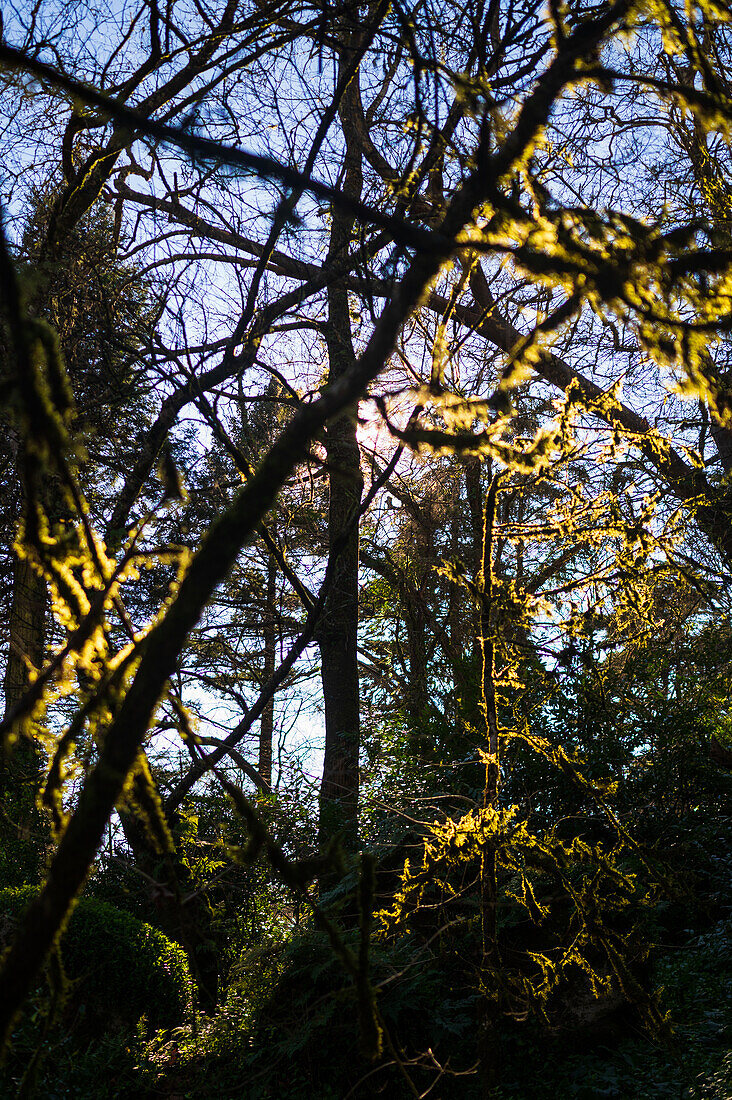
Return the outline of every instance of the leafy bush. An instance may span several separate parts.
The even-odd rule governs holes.
[[[192,985],[185,953],[181,947],[167,939],[161,932],[104,902],[93,899],[82,899],[76,907],[61,940],[61,957],[71,989],[67,1010],[74,1014],[74,1023],[87,1033],[134,1029],[141,1017],[146,1016],[150,1028],[168,1028],[182,1021],[191,1003]],[[0,889],[0,946],[9,939],[24,910],[37,893],[35,886]]]

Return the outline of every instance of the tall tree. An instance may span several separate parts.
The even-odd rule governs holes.
[[[359,537],[358,512],[363,487],[355,408],[347,409],[327,425],[326,448],[329,476],[329,505],[328,524],[329,566],[334,574],[317,634],[321,653],[325,730],[325,748],[320,800],[320,842],[322,847],[339,831],[347,848],[353,850],[357,847],[360,737],[360,702],[357,652],[358,638]],[[332,384],[352,373],[357,360],[354,347],[348,287],[335,281],[328,286],[328,315],[325,330],[328,358],[328,381]],[[353,200],[360,200],[363,183],[360,150],[353,131],[351,117],[359,76],[358,70],[346,89],[339,110],[345,146],[343,165],[343,193]],[[345,18],[338,30],[337,75],[341,83],[352,65],[352,57],[365,33],[371,32]],[[333,209],[328,258],[330,264],[349,252],[354,228],[354,216],[341,209]]]

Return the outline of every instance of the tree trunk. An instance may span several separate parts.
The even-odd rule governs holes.
[[[330,492],[328,524],[330,567],[335,571],[318,633],[320,647],[325,718],[325,749],[320,801],[319,843],[322,848],[338,832],[347,851],[357,849],[360,739],[359,685],[357,657],[359,531],[355,521],[363,489],[355,408],[340,415],[328,424],[326,443]],[[347,288],[340,282],[329,284],[326,337],[329,359],[329,383],[339,379],[355,362]],[[348,121],[351,97],[347,91],[340,110],[346,144],[344,192],[358,199],[362,186],[361,156]],[[354,218],[334,208],[328,263],[337,259],[349,248]],[[343,49],[338,60],[340,72],[348,63],[348,51]]]
[[[274,675],[276,660],[276,635],[275,631],[276,599],[276,563],[273,555],[269,553],[267,561],[267,575],[263,624],[264,646],[264,654],[262,678],[262,686],[268,684]],[[260,722],[258,769],[259,773],[270,788],[272,784],[273,737],[274,727],[274,694],[263,711]]]
[[[4,682],[4,698],[6,715],[17,704],[30,684],[28,662],[37,669],[43,664],[45,641],[45,619],[47,599],[45,584],[27,560],[16,556],[14,562],[12,600],[9,628],[9,650]]]
[[[359,684],[357,657],[358,606],[358,527],[345,531],[351,523],[360,500],[362,488],[359,452],[354,421],[347,415],[329,426],[327,448],[330,480],[329,545],[334,574],[319,630],[319,637],[325,718],[325,750],[320,800],[320,842],[323,847],[336,832],[341,832],[344,845],[353,851],[357,847],[360,737]],[[333,361],[331,357],[331,377],[333,377]]]
[[[425,721],[429,701],[428,688],[428,660],[426,642],[427,620],[427,610],[423,592],[414,589],[405,578],[403,595],[405,606],[405,624],[407,632],[407,647],[409,667],[409,677],[405,702],[411,728],[411,735],[415,744],[421,744],[424,736],[422,728]]]
[[[12,744],[0,744],[0,885],[17,885],[38,880],[42,869],[43,852],[48,839],[48,827],[43,815],[37,808],[36,800],[42,776],[43,762],[41,751],[30,736],[22,735]],[[15,707],[29,685],[29,665],[39,668],[43,661],[45,637],[44,627],[47,596],[44,582],[26,560],[16,557],[14,562],[12,600],[9,628],[9,650],[4,681],[4,702],[6,715]]]
[[[470,576],[477,581],[481,570],[483,531],[483,500],[481,478],[481,462],[479,458],[472,457],[465,460],[465,488],[470,520],[469,540],[465,546],[466,565]],[[463,698],[462,724],[480,729],[481,724],[479,671],[481,667],[480,614],[473,603],[472,610],[472,656],[467,689]]]
[[[481,570],[482,596],[479,613],[478,637],[481,655],[481,700],[487,744],[483,798],[483,810],[497,810],[501,772],[500,755],[501,745],[495,686],[495,637],[491,618],[494,586],[493,555],[498,477],[494,474],[486,501],[483,525]],[[500,1066],[500,1042],[499,1027],[500,1003],[495,976],[501,965],[498,940],[497,917],[498,894],[496,849],[493,844],[487,844],[481,849],[480,882],[482,946],[481,977],[484,989],[479,1020],[479,1049],[480,1069],[484,1096],[489,1097],[497,1084]]]

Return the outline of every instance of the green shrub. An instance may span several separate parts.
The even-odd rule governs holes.
[[[93,899],[82,899],[75,908],[61,941],[61,956],[71,987],[67,1010],[74,1014],[75,1021],[85,1033],[101,1033],[114,1029],[134,1029],[141,1017],[146,1016],[150,1029],[169,1028],[183,1020],[191,1002],[192,983],[184,950],[158,930],[104,902]],[[14,927],[38,890],[33,885],[0,890],[0,947],[9,941]]]

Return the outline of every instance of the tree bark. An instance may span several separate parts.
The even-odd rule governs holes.
[[[481,657],[481,701],[487,741],[483,801],[483,810],[497,810],[501,773],[500,756],[501,742],[498,721],[495,682],[495,643],[492,612],[494,582],[493,555],[498,478],[496,473],[491,481],[484,512],[480,576],[482,592],[479,613],[479,641]],[[499,992],[495,985],[495,974],[500,966],[497,921],[498,890],[496,848],[489,842],[481,849],[480,879],[482,950],[481,976],[484,989],[479,1025],[479,1057],[484,1096],[490,1096],[498,1081],[500,1065],[500,1039],[498,1027],[500,1008]]]
[[[0,742],[0,862],[3,884],[19,885],[37,880],[41,872],[43,851],[48,838],[48,827],[36,803],[43,767],[42,752],[30,735],[20,735],[14,744]],[[47,595],[44,582],[26,559],[14,557],[12,599],[9,627],[9,649],[4,680],[4,713],[8,716],[29,686],[29,665],[40,669],[44,656]]]
[[[481,481],[481,460],[472,456],[465,461],[465,489],[470,521],[470,537],[465,548],[469,573],[476,581],[480,580],[481,571],[484,516],[484,504]],[[472,606],[472,656],[469,674],[468,689],[464,696],[461,723],[479,730],[481,725],[479,672],[482,658],[480,611]]]
[[[276,563],[274,557],[270,552],[267,559],[267,572],[264,615],[263,622],[264,646],[264,655],[262,677],[262,686],[268,684],[274,675],[276,662],[276,635],[275,631],[276,599]],[[258,773],[270,788],[272,784],[273,738],[274,728],[274,694],[265,705],[260,721],[258,767]]]
[[[356,518],[363,489],[355,407],[344,411],[328,424],[326,442],[329,482],[328,544],[334,575],[318,631],[325,716],[325,749],[320,799],[319,843],[322,849],[338,833],[346,850],[355,851],[358,841],[358,820],[360,721],[359,677],[357,664],[359,533]],[[326,328],[330,384],[344,376],[356,363],[347,290],[342,283],[330,283],[328,290],[328,320]],[[352,85],[345,95],[339,111],[346,145],[344,192],[354,198],[360,197],[362,185],[361,154],[349,123]],[[353,230],[353,216],[334,208],[328,264],[347,253]],[[353,34],[345,32],[346,45],[339,53],[339,75],[347,65]]]
[[[43,664],[45,641],[45,616],[47,601],[45,583],[27,560],[16,555],[13,570],[13,586],[9,630],[9,650],[4,682],[5,713],[9,712],[18,702],[29,685],[29,664],[38,669]]]

